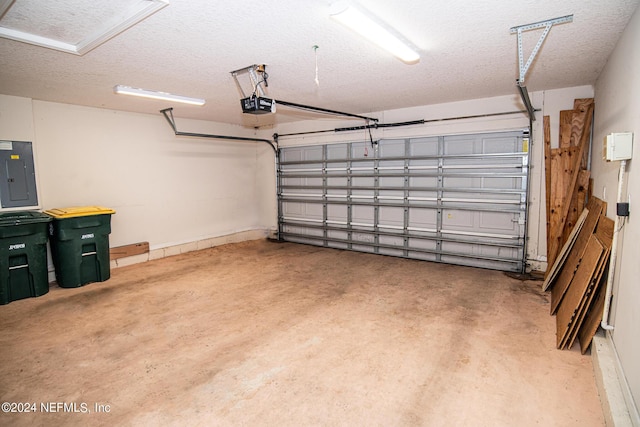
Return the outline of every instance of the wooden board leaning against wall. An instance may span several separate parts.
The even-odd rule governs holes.
[[[591,195],[589,156],[594,103],[592,98],[574,100],[574,110],[561,111],[559,119],[559,147],[551,149],[550,117],[544,116],[545,169],[547,228],[547,257],[548,267],[542,287],[543,291],[551,290],[550,313],[556,316],[558,349],[570,349],[578,338],[582,353],[586,352],[598,328],[604,305],[605,280],[609,262],[613,231],[613,221],[606,217],[606,203]]]

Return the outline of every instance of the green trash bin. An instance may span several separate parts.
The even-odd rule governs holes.
[[[50,216],[34,211],[0,212],[0,304],[4,305],[16,300],[32,297],[37,297],[48,293],[49,289],[47,266],[47,253],[46,244],[48,239],[47,226],[51,220]]]
[[[57,283],[61,287],[68,288],[79,287],[89,283],[107,281],[110,277],[109,235],[111,231],[111,215],[116,212],[112,209],[96,206],[85,206],[46,210],[45,213],[51,216],[53,220],[49,228],[49,233],[51,249]]]

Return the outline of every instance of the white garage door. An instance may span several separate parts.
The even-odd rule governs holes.
[[[375,144],[360,142],[282,148],[279,169],[279,236],[287,241],[462,265],[467,265],[509,271],[524,272],[525,260],[528,172],[528,130],[482,134],[382,140]]]

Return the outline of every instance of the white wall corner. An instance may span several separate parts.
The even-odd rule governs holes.
[[[278,229],[274,227],[275,228],[269,228],[271,229],[267,230],[267,236],[265,236],[269,239],[277,239],[278,237]]]
[[[530,272],[536,271],[539,272],[546,272],[547,268],[547,262],[545,261],[541,261],[533,259],[529,259],[527,260],[528,270]]]

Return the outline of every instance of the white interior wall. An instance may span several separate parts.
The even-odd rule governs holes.
[[[18,141],[33,142],[35,133],[33,119],[33,114],[32,103],[30,99],[0,94],[0,140]],[[34,155],[34,167],[36,171],[36,187],[40,188],[38,177],[37,147],[32,143],[32,148]],[[22,208],[0,208],[0,211],[18,211]],[[31,209],[38,208],[41,202],[40,197],[38,193],[38,206],[30,206]]]
[[[630,217],[620,232],[618,250],[617,265],[615,270],[612,307],[610,321],[615,327],[610,335],[620,362],[621,376],[627,382],[622,386],[628,390],[628,406],[632,406],[632,412],[636,425],[640,425],[640,417],[637,409],[640,405],[640,341],[637,336],[640,329],[640,287],[638,286],[640,274],[637,245],[640,240],[640,184],[640,166],[633,163],[638,161],[638,144],[640,139],[640,53],[640,9],[634,14],[596,83],[595,136],[592,154],[592,175],[594,179],[594,194],[608,202],[607,216],[615,219],[616,211],[618,176],[620,162],[606,162],[602,160],[602,150],[604,137],[611,132],[634,132],[634,158],[628,162],[625,193],[631,200]]]
[[[258,148],[258,143],[216,140],[200,138],[176,137],[162,115],[137,114],[2,96],[0,100],[1,139],[33,140],[36,160],[40,206],[44,209],[73,206],[101,205],[117,210],[112,219],[111,246],[119,246],[147,240],[154,249],[252,230],[264,230],[275,221],[275,214],[269,219],[267,210],[256,209],[256,201],[262,200],[271,190],[268,184],[273,181],[273,171],[260,166],[270,149],[268,145]],[[236,126],[177,118],[179,130],[240,136],[253,136],[253,131]]]
[[[0,140],[33,141],[35,132],[34,131],[32,103],[31,99],[5,95],[0,95]]]

